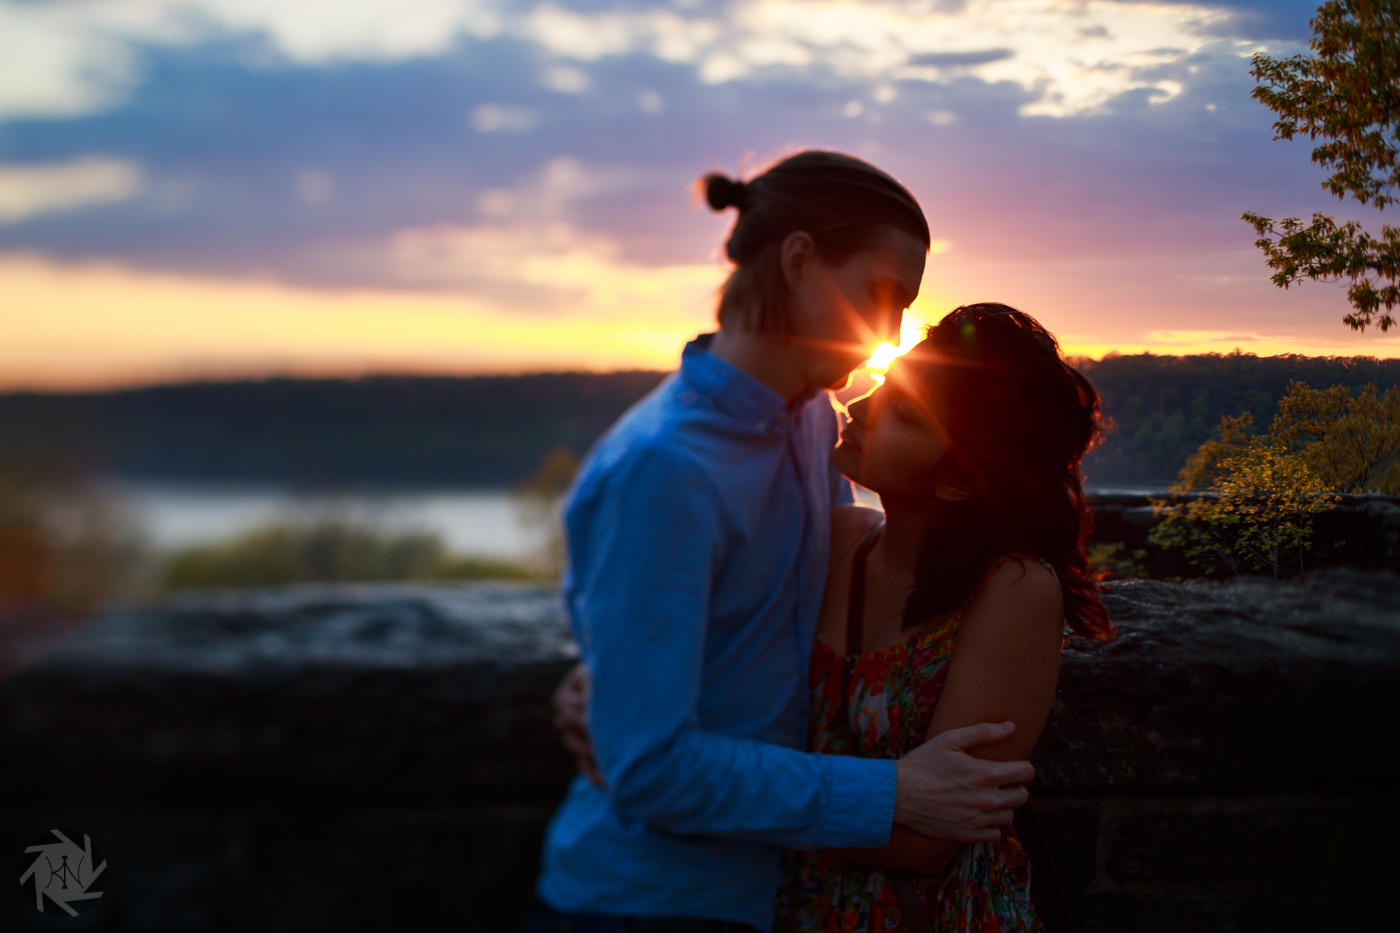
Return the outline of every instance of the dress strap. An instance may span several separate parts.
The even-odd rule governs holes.
[[[855,538],[845,546],[844,550],[830,560],[829,565],[832,568],[839,566],[862,542],[871,529],[867,530]],[[884,523],[882,519],[877,525]]]
[[[1015,561],[1027,563],[1038,563],[1047,568],[1058,583],[1059,579],[1053,566],[1046,560],[1042,558],[1034,558],[1024,554],[1013,554],[1009,555],[1003,555],[992,561],[992,562],[979,581],[973,592],[979,590],[996,571],[1006,564]]]
[[[860,653],[860,649],[863,638],[863,613],[865,586],[865,566],[868,555],[885,524],[883,520],[866,532],[858,541],[852,562],[846,623],[846,645],[845,656],[850,657]]]
[[[1058,574],[1052,564],[1044,558],[1035,558],[1022,554],[1014,554],[1012,555],[1005,555],[995,560],[984,575],[973,592],[978,592],[994,572],[1002,566],[1012,561],[1033,562],[1039,563],[1051,573],[1057,584],[1060,582]],[[1061,623],[1063,628],[1067,628],[1068,624],[1067,617],[1062,616]],[[969,596],[969,601],[973,598]]]

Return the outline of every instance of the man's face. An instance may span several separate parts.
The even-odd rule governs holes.
[[[837,266],[829,266],[817,255],[812,255],[793,273],[793,312],[797,333],[795,339],[810,386],[843,387],[851,372],[867,360],[879,342],[898,343],[903,312],[917,296],[924,269],[926,250],[919,237],[889,226],[868,247]]]

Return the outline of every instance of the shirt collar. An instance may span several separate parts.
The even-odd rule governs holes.
[[[709,352],[708,348],[714,333],[701,334],[686,345],[683,352],[680,373],[689,388],[711,399],[721,412],[760,431],[766,431],[791,417],[818,393],[813,391],[788,402],[766,385],[746,372]]]

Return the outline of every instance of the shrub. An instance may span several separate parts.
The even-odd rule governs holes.
[[[307,582],[335,582],[409,580],[543,579],[546,575],[533,567],[504,560],[451,554],[436,533],[389,531],[342,519],[335,518],[273,523],[250,530],[228,541],[187,547],[172,554],[165,569],[165,589],[224,586],[257,586]]]

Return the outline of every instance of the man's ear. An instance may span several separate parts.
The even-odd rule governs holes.
[[[789,289],[795,291],[806,267],[816,256],[816,248],[815,241],[809,233],[799,230],[786,235],[780,249],[780,263],[785,283]]]

